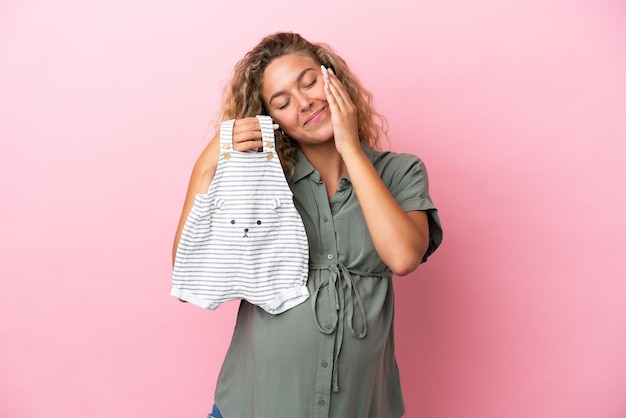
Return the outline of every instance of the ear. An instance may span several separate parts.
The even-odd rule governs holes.
[[[275,210],[279,208],[281,205],[281,204],[280,200],[276,198],[272,198],[269,203],[270,207]]]

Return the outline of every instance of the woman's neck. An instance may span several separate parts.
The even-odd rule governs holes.
[[[321,181],[325,184],[329,198],[333,196],[338,188],[339,180],[347,175],[347,171],[342,158],[335,146],[334,141],[331,140],[323,144],[318,144],[311,146],[307,146],[301,147],[301,150],[311,164],[320,174]]]

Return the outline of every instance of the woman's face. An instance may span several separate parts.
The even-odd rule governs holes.
[[[320,66],[317,62],[308,56],[297,54],[290,54],[274,59],[264,70],[261,94],[265,105],[273,119],[290,137],[302,144],[313,144],[326,142],[333,137],[333,129],[330,112],[324,90],[324,84]]]

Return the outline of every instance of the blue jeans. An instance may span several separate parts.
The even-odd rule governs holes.
[[[223,418],[219,410],[216,405],[213,405],[213,407],[212,412],[208,414],[207,418]]]

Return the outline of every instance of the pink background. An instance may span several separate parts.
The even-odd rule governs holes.
[[[236,302],[210,313],[170,298],[171,245],[192,164],[206,142],[204,135],[218,107],[220,93],[236,61],[266,33],[294,29],[312,40],[329,42],[348,60],[390,120],[393,149],[416,153],[426,160],[445,231],[444,244],[429,262],[409,277],[397,279],[397,349],[409,418],[621,418],[626,416],[626,339],[625,197],[626,99],[626,5],[620,0],[539,1],[457,0],[287,2],[275,1],[81,1],[5,0],[0,3],[0,243],[2,298],[0,305],[0,416],[4,418],[65,417],[204,417],[211,405],[215,380],[232,332]]]

